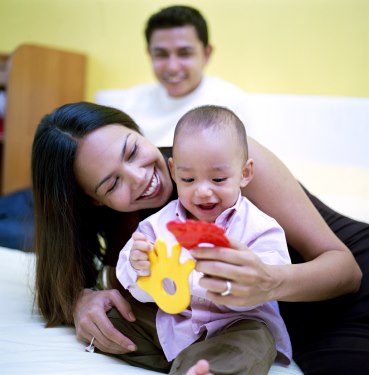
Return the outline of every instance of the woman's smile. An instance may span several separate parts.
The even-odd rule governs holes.
[[[155,171],[154,172],[152,178],[149,185],[144,192],[139,198],[139,199],[146,198],[152,198],[156,196],[160,191],[161,184],[160,183],[159,177],[157,175]]]

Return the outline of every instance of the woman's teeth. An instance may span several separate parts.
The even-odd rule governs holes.
[[[154,172],[150,185],[146,191],[142,194],[142,197],[146,197],[152,195],[155,191],[157,187],[159,182],[158,178]]]

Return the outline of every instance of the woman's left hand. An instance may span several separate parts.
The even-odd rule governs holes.
[[[239,242],[231,240],[231,248],[226,248],[216,247],[210,248],[204,247],[191,250],[191,253],[197,261],[196,270],[205,274],[200,281],[200,286],[207,289],[207,298],[213,302],[219,304],[224,304],[236,306],[254,306],[273,299],[273,290],[278,287],[280,282],[276,276],[279,273],[273,272],[280,266],[271,266],[263,263],[260,258],[244,245]],[[220,295],[227,290],[227,280],[231,283],[231,293],[225,296]]]

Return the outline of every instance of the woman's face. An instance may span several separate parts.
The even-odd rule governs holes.
[[[160,207],[167,202],[172,192],[173,187],[165,161],[160,151],[140,134],[121,125],[111,124],[95,130],[81,140],[78,147],[74,168],[77,181],[85,193],[94,199],[97,204],[105,205],[117,211],[128,212],[148,208]]]

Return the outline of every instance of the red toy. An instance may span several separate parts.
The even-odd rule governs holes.
[[[230,247],[230,243],[228,239],[225,235],[223,228],[219,227],[213,223],[209,223],[204,221],[187,220],[186,222],[182,222],[178,220],[174,220],[167,223],[167,228],[176,238],[176,239],[181,246],[187,249],[191,249],[197,246],[202,243],[206,243],[211,244],[218,247]]]

